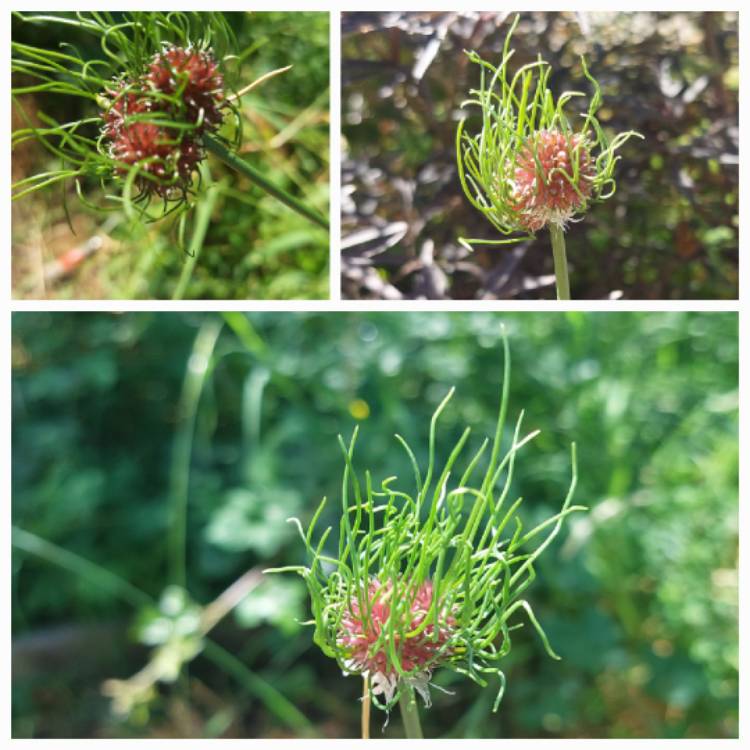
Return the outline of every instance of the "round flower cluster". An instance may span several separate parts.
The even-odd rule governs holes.
[[[382,695],[387,705],[392,702],[399,686],[400,679],[420,693],[428,706],[430,702],[428,686],[434,667],[452,655],[446,645],[455,633],[456,619],[447,612],[438,612],[437,625],[432,621],[425,623],[433,608],[433,586],[430,580],[424,581],[411,595],[410,601],[406,601],[408,594],[401,593],[397,605],[391,601],[394,593],[392,583],[372,580],[366,594],[368,601],[364,612],[355,596],[341,620],[337,644],[350,656],[344,664],[346,671],[369,677],[372,695]],[[393,650],[399,659],[400,672],[394,665],[388,643],[391,631]]]
[[[134,165],[138,165],[136,183],[143,194],[172,198],[185,193],[191,185],[193,172],[205,155],[201,141],[202,134],[216,131],[222,123],[227,102],[223,78],[210,51],[172,46],[154,55],[145,73],[138,78],[124,77],[105,91],[102,118],[104,122],[103,135],[109,142],[109,153],[117,163],[116,169],[121,174],[127,174]]]
[[[578,134],[566,134],[558,130],[541,130],[531,135],[516,156],[511,198],[511,207],[516,214],[519,226],[528,232],[535,233],[549,224],[556,224],[562,227],[579,211],[585,208],[586,203],[591,194],[595,170],[585,138]]]

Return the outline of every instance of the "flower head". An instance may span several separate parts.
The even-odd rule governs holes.
[[[454,393],[450,391],[431,418],[427,469],[423,475],[411,448],[399,437],[415,472],[413,487],[392,476],[375,487],[369,471],[361,479],[353,464],[357,430],[348,446],[340,440],[345,462],[339,529],[338,552],[325,548],[333,527],[328,527],[314,543],[314,530],[327,502],[322,502],[305,533],[298,519],[290,519],[297,525],[311,559],[308,566],[293,566],[268,572],[297,572],[305,579],[310,593],[315,642],[348,673],[365,677],[374,704],[389,710],[404,689],[417,689],[429,706],[429,685],[434,670],[444,666],[486,686],[488,674],[496,674],[500,680],[496,708],[504,691],[505,679],[499,663],[511,649],[511,617],[524,611],[551,655],[556,657],[528,602],[520,596],[535,577],[533,564],[559,531],[564,517],[584,508],[570,505],[575,485],[575,448],[573,477],[560,513],[526,532],[518,512],[522,499],[509,500],[517,451],[538,432],[520,438],[522,413],[505,454],[501,450],[508,397],[509,355],[506,341],[504,383],[494,443],[486,439],[461,470],[457,469],[470,432],[468,427],[440,470],[435,457],[437,421]]]
[[[465,119],[459,124],[457,132],[457,154],[459,177],[467,198],[503,236],[522,233],[528,236],[552,224],[561,227],[583,215],[591,202],[605,200],[615,192],[614,169],[619,158],[615,153],[631,136],[643,137],[632,131],[618,134],[610,140],[595,118],[602,101],[599,85],[581,57],[582,72],[594,89],[594,94],[579,126],[570,121],[564,109],[572,98],[586,96],[580,92],[564,92],[556,101],[547,84],[552,69],[541,58],[520,68],[514,75],[509,76],[509,62],[514,54],[509,42],[518,22],[518,15],[506,36],[501,63],[496,67],[484,60],[475,52],[468,52],[469,58],[480,66],[480,85],[464,105],[477,107],[482,114],[481,127],[476,133],[469,132]],[[493,244],[518,241],[522,236],[488,243]]]
[[[109,152],[116,164],[115,170],[122,175],[136,169],[136,182],[143,196],[155,194],[168,199],[182,196],[190,189],[196,168],[205,156],[200,137],[206,132],[215,132],[222,123],[227,102],[223,89],[223,79],[210,51],[170,46],[152,57],[146,72],[140,76],[120,78],[107,88],[103,97],[102,132],[109,145]]]

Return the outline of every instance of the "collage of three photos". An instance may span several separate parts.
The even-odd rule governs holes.
[[[7,12],[11,39],[10,414],[10,733],[13,739],[485,739],[711,740],[739,738],[739,13],[734,11],[236,11]]]

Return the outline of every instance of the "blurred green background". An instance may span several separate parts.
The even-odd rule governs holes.
[[[271,79],[241,98],[242,145],[240,155],[273,182],[327,217],[329,190],[329,15],[322,12],[223,13],[237,37],[237,48],[230,51],[240,58],[223,65],[227,84],[235,92],[272,70],[292,64],[292,69]],[[176,292],[181,273],[190,260],[185,244],[180,245],[177,226],[171,217],[151,224],[129,219],[122,211],[107,215],[86,207],[77,199],[75,185],[68,183],[25,196],[13,203],[12,234],[13,293],[16,298],[169,298]],[[328,298],[329,235],[209,155],[210,176],[220,187],[202,249],[181,296],[196,299],[271,299]],[[85,60],[102,58],[99,39],[69,26],[27,23],[13,17],[12,41],[58,50],[62,42],[74,44]],[[13,129],[26,126],[24,115],[39,126],[40,110],[63,123],[97,114],[95,104],[72,96],[24,94],[13,101]],[[37,142],[29,141],[12,150],[13,181],[59,166]],[[106,204],[96,180],[83,186],[87,198],[95,204]],[[59,264],[71,251],[95,249],[64,270]],[[233,118],[227,116],[224,135],[233,138]],[[29,81],[16,75],[14,85],[28,85]],[[198,205],[206,198],[205,191],[198,196]]]
[[[603,104],[597,116],[609,135],[636,129],[646,140],[631,139],[618,153],[622,159],[616,169],[617,193],[605,203],[593,205],[582,222],[570,224],[566,235],[573,297],[581,299],[736,299],[738,295],[739,201],[739,138],[738,115],[739,73],[738,13],[734,12],[522,12],[511,46],[515,51],[509,74],[542,56],[551,66],[549,85],[556,98],[566,91],[585,91],[587,98],[573,99],[566,108],[573,123],[593,92],[582,74],[581,54],[602,88]],[[342,13],[342,180],[343,287],[346,298],[446,298],[457,299],[554,298],[553,264],[548,231],[541,232],[535,240],[497,247],[479,246],[472,254],[458,244],[458,237],[497,239],[492,227],[464,196],[457,176],[455,142],[457,122],[468,114],[467,129],[473,133],[479,116],[460,106],[479,83],[479,67],[469,61],[463,50],[474,50],[495,66],[501,61],[503,44],[515,13],[509,11],[423,12]]]
[[[296,576],[267,578],[210,632],[211,646],[126,716],[116,716],[99,688],[105,678],[129,678],[146,665],[149,645],[170,642],[170,668],[180,666],[197,609],[171,587],[158,610],[149,602],[181,579],[182,559],[191,601],[206,605],[246,571],[303,561],[303,545],[285,518],[298,514],[306,524],[322,495],[338,499],[342,462],[335,436],[361,424],[356,466],[373,470],[376,483],[387,475],[412,476],[392,433],[401,433],[424,461],[429,416],[450,385],[458,388],[438,432],[443,457],[465,424],[473,425],[472,446],[493,430],[501,373],[501,323],[509,330],[513,364],[510,418],[526,409],[525,427],[543,431],[520,455],[511,495],[524,495],[526,514],[552,515],[562,502],[569,475],[569,442],[578,442],[581,475],[575,501],[590,506],[590,513],[574,517],[542,559],[529,598],[562,662],[549,659],[532,628],[519,630],[504,666],[509,686],[498,714],[490,713],[494,694],[442,670],[433,679],[453,695],[433,690],[434,708],[421,712],[427,737],[734,737],[738,730],[737,514],[738,492],[738,328],[734,313],[331,313],[121,314],[15,313],[13,320],[13,730],[15,737],[358,737],[360,681],[347,677],[311,643],[311,631],[293,622],[308,617],[302,581]],[[399,715],[393,714],[383,736],[403,736]],[[383,714],[374,714],[372,736],[380,736]],[[334,501],[321,525],[336,521]]]

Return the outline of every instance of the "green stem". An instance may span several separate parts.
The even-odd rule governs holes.
[[[551,237],[557,290],[557,300],[571,300],[566,255],[564,232],[561,226],[554,224],[550,224],[550,233]]]
[[[12,546],[71,573],[93,586],[97,586],[135,607],[139,607],[151,603],[151,597],[125,580],[101,566],[19,527],[12,526],[11,541]]]
[[[410,687],[403,686],[400,693],[399,702],[403,722],[406,736],[409,739],[423,739],[423,737],[414,690]]]
[[[306,218],[327,230],[329,229],[329,223],[322,215],[268,180],[261,172],[233,152],[229,150],[219,141],[208,135],[204,135],[204,144],[207,150],[213,154],[231,168],[241,173],[269,194]]]
[[[204,181],[209,183],[196,210],[194,226],[189,248],[187,252],[187,258],[183,266],[181,274],[172,296],[173,301],[183,299],[188,284],[192,275],[203,246],[213,210],[220,190],[220,185],[210,183],[210,175],[206,168],[202,173]]]
[[[214,348],[223,324],[222,320],[211,317],[203,322],[196,336],[184,380],[178,408],[178,419],[170,470],[170,499],[168,537],[167,542],[169,551],[170,573],[171,582],[184,588],[186,584],[186,563],[187,511],[189,491],[189,480],[194,431],[198,405],[206,379],[211,369]]]
[[[224,672],[232,676],[252,695],[262,700],[267,709],[288,726],[305,737],[313,737],[316,733],[315,728],[305,715],[270,683],[249,669],[238,657],[215,642],[205,639],[204,646],[204,655]]]

